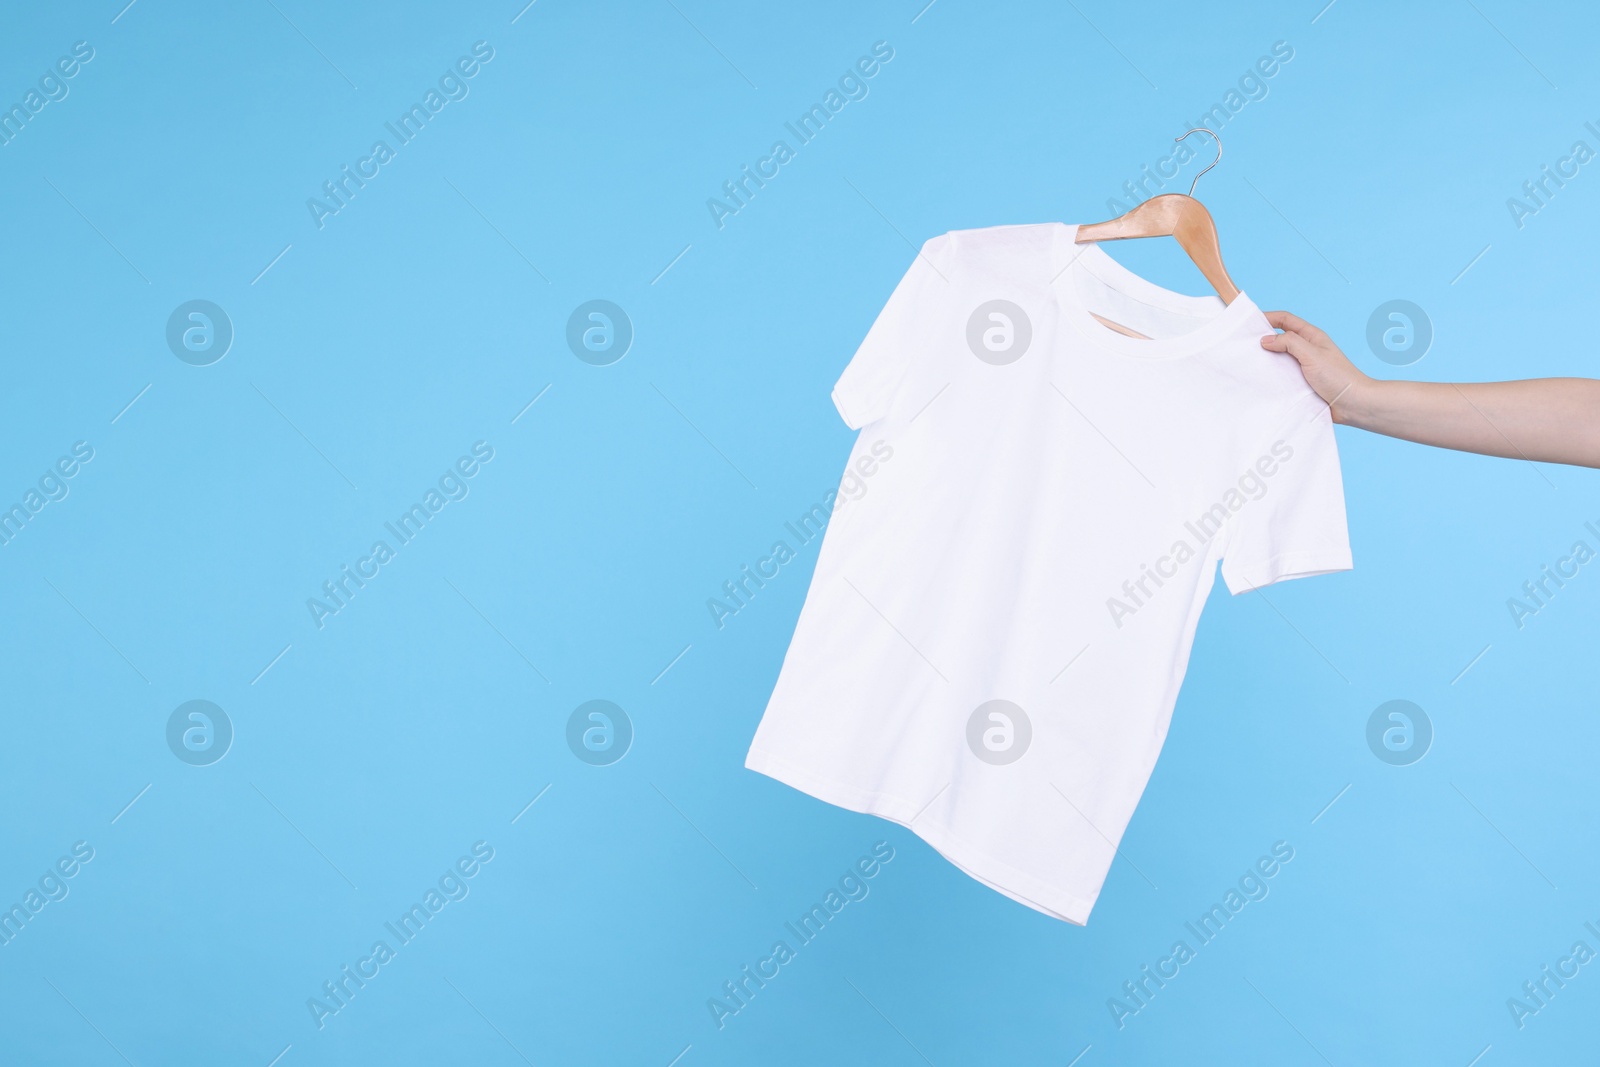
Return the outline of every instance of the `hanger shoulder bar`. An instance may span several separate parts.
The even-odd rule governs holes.
[[[1165,194],[1148,199],[1123,215],[1111,220],[1079,227],[1076,236],[1077,243],[1162,236],[1173,236],[1224,301],[1230,304],[1241,292],[1229,276],[1222,259],[1216,226],[1209,212],[1199,201],[1182,194]]]

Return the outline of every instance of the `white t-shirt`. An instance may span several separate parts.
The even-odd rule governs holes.
[[[1250,299],[1182,296],[1141,279],[1093,244],[1075,244],[1076,226],[1048,223],[951,232],[926,242],[832,392],[845,423],[860,430],[839,496],[794,636],[745,765],[830,803],[903,823],[972,877],[1030,907],[1077,924],[1085,923],[1161,749],[1217,562],[1231,592],[1352,567],[1339,464],[1328,408],[1306,384],[1294,360],[1258,346],[1271,327]],[[1144,335],[1133,338],[1101,324],[1091,311]]]

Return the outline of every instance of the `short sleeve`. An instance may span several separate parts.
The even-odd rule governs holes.
[[[930,302],[938,299],[936,286],[944,284],[940,269],[946,241],[943,236],[927,240],[880,312],[870,330],[833,388],[832,399],[845,424],[856,430],[887,415],[895,395],[919,345],[918,326],[927,321]]]
[[[1235,595],[1288,579],[1352,569],[1352,564],[1341,472],[1329,407],[1308,390],[1305,398],[1291,406],[1291,411],[1239,479],[1237,491],[1245,501],[1233,516],[1220,570],[1231,593]]]

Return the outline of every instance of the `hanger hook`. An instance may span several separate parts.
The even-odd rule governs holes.
[[[1188,195],[1192,197],[1199,178],[1212,169],[1219,163],[1222,157],[1222,143],[1218,134],[1208,128],[1202,127],[1188,130],[1181,136],[1174,138],[1175,142],[1181,142],[1188,136],[1198,133],[1202,133],[1211,137],[1216,141],[1218,150],[1216,159],[1196,175],[1191,184],[1191,188]]]

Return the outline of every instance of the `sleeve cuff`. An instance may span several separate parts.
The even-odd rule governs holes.
[[[865,424],[865,420],[858,417],[854,412],[854,408],[841,394],[841,389],[836,385],[831,392],[831,396],[834,406],[849,429],[860,430]]]
[[[1287,553],[1262,561],[1243,564],[1229,569],[1224,561],[1223,576],[1230,593],[1236,595],[1258,589],[1281,581],[1354,569],[1349,548],[1339,550]]]

